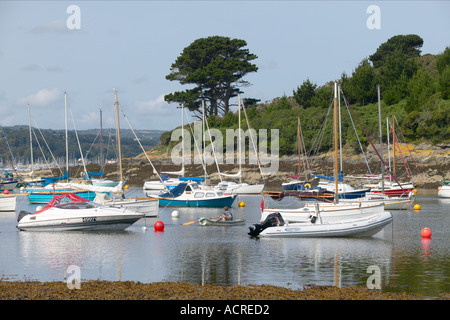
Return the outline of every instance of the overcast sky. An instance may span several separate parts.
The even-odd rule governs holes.
[[[424,39],[422,53],[439,54],[450,44],[450,3],[445,1],[178,1],[0,1],[0,125],[28,124],[27,103],[30,104],[32,118],[40,128],[64,129],[64,91],[67,95],[77,129],[99,128],[99,108],[103,109],[103,127],[115,127],[114,88],[118,91],[120,111],[126,114],[134,129],[150,129],[169,130],[181,124],[181,114],[176,105],[164,103],[164,95],[171,92],[185,90],[185,86],[165,79],[171,65],[186,46],[199,38],[216,35],[246,40],[249,51],[259,56],[254,62],[260,69],[244,78],[253,85],[244,89],[243,97],[256,98],[264,102],[283,95],[288,95],[307,78],[319,85],[340,78],[342,72],[350,74],[360,61],[374,52],[382,42],[397,34],[417,34]],[[80,12],[68,10],[70,5],[76,5]],[[372,5],[376,5],[380,11],[367,10]],[[122,117],[121,128],[129,128]],[[69,118],[69,128],[73,127]]]

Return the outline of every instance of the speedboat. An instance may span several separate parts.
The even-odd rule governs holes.
[[[274,213],[267,217],[265,221],[261,224],[256,224],[248,228],[250,237],[293,237],[297,238],[308,237],[369,237],[374,235],[383,229],[388,224],[392,222],[392,213],[385,211],[382,212],[370,216],[343,220],[337,222],[329,223],[322,220],[320,214],[312,215],[308,222],[298,223],[290,223],[285,221],[279,213]]]
[[[21,210],[18,216],[18,229],[28,231],[60,231],[83,230],[123,230],[145,216],[141,213],[138,213],[129,209],[104,206],[98,204],[71,193],[67,193],[59,196],[56,196],[41,210],[31,213]]]
[[[173,189],[165,193],[155,195],[148,193],[148,197],[158,199],[160,207],[172,206],[179,207],[222,207],[226,206],[231,207],[237,195],[235,194],[227,194],[212,188],[201,188],[196,182],[182,182]]]

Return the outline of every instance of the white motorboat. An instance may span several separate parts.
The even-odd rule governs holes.
[[[95,202],[103,205],[115,207],[120,208],[127,208],[142,214],[146,217],[157,217],[159,210],[159,203],[158,199],[150,198],[113,198],[109,197],[106,193],[98,193],[94,201]]]
[[[145,216],[143,214],[124,208],[118,208],[100,205],[73,194],[68,193],[60,196],[56,196],[41,210],[31,213],[25,211],[21,211],[18,216],[18,229],[28,231],[61,231],[84,230],[123,230]]]
[[[357,199],[341,199],[340,202],[343,203],[364,203],[366,204],[382,202],[384,203],[385,209],[394,210],[400,210],[407,209],[411,207],[415,200],[415,194],[412,190],[407,197],[395,196],[389,196],[385,194],[368,192],[365,196]]]
[[[331,223],[323,221],[320,213],[311,217],[310,221],[301,223],[291,223],[285,222],[281,216],[277,213],[270,215],[263,223],[249,227],[249,235],[252,237],[292,237],[296,238],[307,237],[369,237],[374,235],[383,229],[388,224],[392,222],[392,213],[385,211],[370,216],[343,220]]]
[[[438,197],[443,198],[450,198],[450,182],[443,182],[443,185],[438,188]]]
[[[15,211],[17,199],[15,194],[0,194],[0,211]]]
[[[223,191],[226,193],[245,194],[249,195],[250,194],[260,194],[264,188],[264,184],[254,184],[242,183],[238,183],[231,181],[221,181],[217,186],[218,189]]]

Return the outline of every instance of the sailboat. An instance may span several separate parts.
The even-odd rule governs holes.
[[[381,182],[375,187],[365,194],[365,196],[354,200],[343,200],[343,202],[349,201],[363,203],[383,202],[385,204],[385,208],[390,209],[406,209],[412,206],[415,199],[414,189],[413,185],[408,186],[398,183],[395,177],[395,143],[394,146],[394,175],[390,171],[390,152],[388,146],[389,164],[389,181],[385,181],[383,154],[381,126],[381,116],[380,93],[380,85],[377,86],[378,98],[378,105],[380,137],[380,160],[382,164],[381,173]],[[388,145],[389,147],[389,123],[387,120],[387,135]],[[393,125],[392,128],[392,132],[395,140],[395,133]],[[394,178],[395,182],[391,180]]]
[[[258,236],[278,236],[282,237],[287,236],[293,237],[314,236],[370,236],[379,231],[385,226],[392,221],[392,217],[391,213],[384,210],[384,203],[380,202],[371,204],[359,203],[355,204],[349,203],[339,203],[338,173],[337,110],[337,85],[335,82],[334,113],[334,136],[335,154],[334,167],[335,198],[333,203],[309,203],[300,208],[292,209],[269,208],[265,209],[262,202],[261,218],[263,222],[250,227],[249,235],[253,237]],[[344,233],[334,231],[346,229]],[[372,230],[370,233],[362,230]],[[305,234],[305,229],[308,230]]]
[[[31,187],[24,190],[28,193],[28,198],[30,203],[35,204],[44,204],[50,202],[53,198],[55,196],[61,195],[66,193],[75,194],[88,200],[91,201],[95,198],[95,192],[92,192],[84,190],[77,190],[72,188],[66,184],[59,183],[58,181],[64,180],[68,180],[69,167],[68,152],[68,127],[67,120],[68,122],[67,107],[67,93],[64,94],[65,100],[65,129],[66,151],[66,171],[64,175],[59,177],[43,177],[44,181],[44,187],[38,188]]]
[[[216,187],[227,193],[244,194],[259,194],[263,191],[264,187],[264,183],[254,184],[249,184],[242,181],[242,157],[241,142],[242,138],[241,133],[242,133],[241,126],[241,100],[239,94],[238,99],[238,161],[239,169],[238,173],[234,174],[227,174],[219,172],[219,176],[225,176],[231,178],[238,178],[239,182],[221,180]],[[245,107],[242,102],[242,108],[245,114]],[[247,117],[246,116],[247,123],[250,129]],[[257,153],[256,147],[255,152]]]

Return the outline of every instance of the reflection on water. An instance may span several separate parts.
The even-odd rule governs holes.
[[[433,297],[449,290],[449,249],[447,236],[450,210],[448,202],[430,194],[417,200],[422,206],[422,211],[406,210],[393,211],[394,222],[372,238],[250,239],[247,234],[249,225],[259,222],[261,196],[240,196],[231,210],[236,218],[245,217],[248,225],[228,227],[185,225],[181,223],[197,220],[201,216],[211,217],[219,215],[222,209],[194,208],[176,208],[180,213],[180,218],[171,218],[172,208],[161,208],[159,218],[143,219],[123,232],[19,232],[16,228],[15,213],[0,213],[0,277],[12,280],[64,281],[65,271],[70,264],[80,266],[82,279],[127,280],[146,282],[171,281],[186,281],[199,284],[241,285],[252,284],[270,284],[300,289],[306,285],[365,286],[371,273],[368,268],[375,265],[380,271],[382,289],[388,291],[407,291]],[[428,226],[433,232],[432,240],[425,241],[420,238],[420,230]],[[154,232],[153,225],[156,220],[162,220],[166,226],[163,232]],[[33,210],[26,200],[18,205],[17,212],[22,208]],[[299,200],[290,201],[287,205],[299,205]],[[236,205],[243,200],[246,205],[242,209]],[[147,226],[147,231],[142,231],[141,226]],[[140,192],[136,187],[132,192]]]

